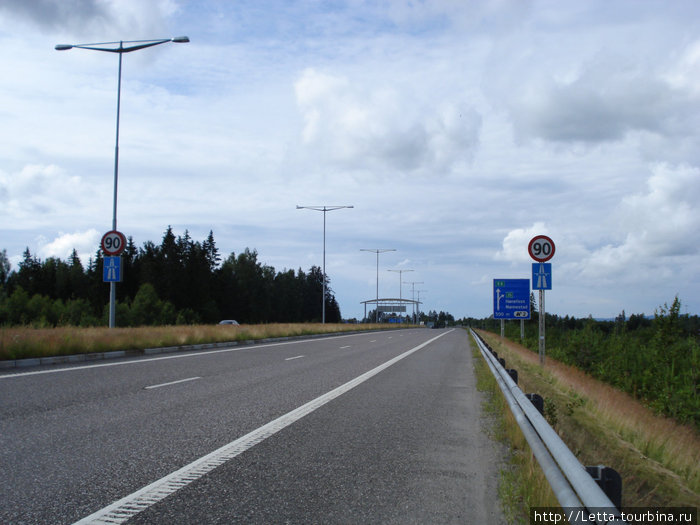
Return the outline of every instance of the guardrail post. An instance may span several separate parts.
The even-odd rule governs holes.
[[[498,358],[498,360],[502,367],[505,369],[506,365],[506,362],[504,358]]]
[[[544,414],[544,400],[539,394],[535,393],[525,394],[525,395],[532,403],[542,416]]]
[[[596,466],[586,466],[587,471],[617,508],[621,508],[622,488],[622,482],[621,477],[617,471],[609,467],[602,465],[598,465]]]
[[[518,384],[518,373],[516,369],[508,369],[506,370],[510,376],[513,380],[516,385]]]

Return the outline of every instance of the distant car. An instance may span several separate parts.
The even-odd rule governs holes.
[[[239,323],[235,320],[223,320],[218,323],[220,325],[239,325]]]

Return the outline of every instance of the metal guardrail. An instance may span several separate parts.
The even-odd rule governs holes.
[[[620,512],[566,445],[513,380],[511,376],[492,353],[484,341],[470,327],[470,332],[477,343],[482,354],[498,383],[512,412],[555,495],[562,508],[565,509],[570,523],[581,524],[606,524],[610,523],[623,524]],[[593,513],[596,519],[590,519]]]

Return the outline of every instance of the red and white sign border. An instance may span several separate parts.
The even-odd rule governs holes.
[[[537,235],[530,240],[528,247],[528,252],[531,258],[539,262],[545,262],[550,260],[554,256],[555,252],[555,245],[553,241],[550,237],[543,235]],[[543,257],[534,253],[534,249],[533,247],[538,240],[543,240],[551,245],[551,251],[547,256]]]

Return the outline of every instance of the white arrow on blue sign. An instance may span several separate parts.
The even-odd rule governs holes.
[[[532,263],[532,290],[552,290],[552,276],[551,263]]]
[[[103,258],[103,282],[121,282],[121,256],[110,256]]]

